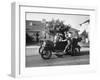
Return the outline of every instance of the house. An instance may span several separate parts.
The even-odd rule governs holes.
[[[71,27],[69,30],[69,32],[73,33],[72,34],[72,37],[78,37],[79,36],[78,31],[79,33],[79,30]]]
[[[27,36],[31,37],[32,41],[34,42],[43,37],[44,36],[43,31],[45,31],[45,27],[43,23],[40,21],[26,20],[26,35],[27,33],[26,40],[27,43],[27,40],[28,37]]]
[[[82,37],[82,41],[85,43],[89,43],[89,28],[90,24],[89,26],[90,20],[89,19],[80,24],[81,27],[84,28],[83,32],[79,35]]]

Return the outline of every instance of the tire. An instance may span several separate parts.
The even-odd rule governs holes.
[[[46,60],[51,58],[52,54],[52,52],[48,50],[47,52],[47,50],[43,50],[41,54],[40,53],[41,57],[42,58]]]
[[[77,56],[80,55],[80,48],[76,48],[76,54]]]
[[[75,48],[74,50],[73,48],[72,55],[73,56],[78,56],[80,52],[80,49],[79,48]]]

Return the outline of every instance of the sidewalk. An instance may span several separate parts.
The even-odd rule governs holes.
[[[38,51],[40,46],[27,46],[25,50],[26,54],[26,56],[37,55],[39,55],[39,52]],[[80,51],[83,52],[89,51],[89,48],[87,47],[82,47]]]

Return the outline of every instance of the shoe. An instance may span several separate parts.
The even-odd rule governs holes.
[[[64,52],[63,50],[63,54],[66,54],[65,50]]]

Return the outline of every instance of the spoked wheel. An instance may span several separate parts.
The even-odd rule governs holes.
[[[41,54],[41,57],[46,60],[46,59],[50,59],[52,55],[52,52],[48,50],[47,52],[47,50],[43,50]]]

